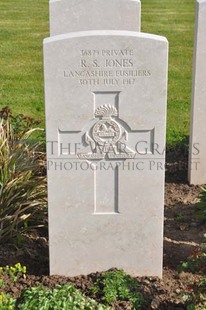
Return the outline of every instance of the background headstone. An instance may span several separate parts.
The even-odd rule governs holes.
[[[48,183],[50,262],[50,273],[69,276],[107,270],[113,267],[122,268],[131,275],[148,276],[162,276],[164,181],[165,141],[168,43],[164,37],[125,31],[87,31],[47,38],[44,43],[45,87],[47,135]]]
[[[50,35],[52,36],[71,32],[93,30],[117,30],[140,31],[141,23],[141,4],[139,0],[50,0]]]
[[[190,141],[189,171],[189,180],[190,184],[200,185],[201,184],[206,184],[206,0],[198,0],[196,7],[196,22],[195,45],[194,53],[193,76],[193,84],[192,99],[191,118]]]

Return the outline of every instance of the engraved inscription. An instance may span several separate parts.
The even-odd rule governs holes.
[[[135,62],[135,51],[131,49],[124,49],[122,50],[80,50],[79,61],[79,66],[75,68],[71,67],[65,68],[63,73],[63,77],[73,79],[83,86],[107,85],[122,86],[122,85],[126,86],[133,85],[137,82],[139,78],[146,78],[151,76],[153,74],[149,68],[142,68],[139,64]]]

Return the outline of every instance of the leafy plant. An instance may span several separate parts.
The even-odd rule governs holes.
[[[189,301],[187,306],[187,310],[201,310],[206,309],[206,278],[201,279],[203,280],[199,280],[194,283],[188,299]]]
[[[29,229],[43,227],[46,225],[47,217],[46,184],[46,179],[44,173],[45,165],[44,154],[39,149],[41,142],[32,143],[29,139],[33,133],[42,130],[38,128],[27,129],[27,127],[32,124],[29,122],[22,127],[16,125],[16,118],[13,118],[10,110],[6,108],[0,111],[0,243],[10,240],[16,236],[16,241],[21,240],[20,236]]]
[[[25,279],[26,275],[26,266],[23,266],[19,263],[18,263],[13,266],[8,266],[8,265],[5,267],[0,267],[0,274],[5,273],[12,278],[13,282],[16,282],[17,281],[19,277],[23,276]]]
[[[206,188],[203,188],[202,186],[202,192],[200,194],[199,199],[200,197],[200,201],[197,205],[196,217],[197,219],[202,221],[206,221]]]
[[[9,294],[6,294],[2,292],[1,294],[0,292],[0,309],[3,310],[14,310],[15,308],[16,303],[16,299],[12,298]]]
[[[95,296],[99,296],[106,304],[111,305],[117,301],[129,301],[134,309],[140,309],[144,302],[142,294],[139,291],[139,285],[137,281],[128,275],[122,270],[111,271],[105,272],[105,274],[99,278],[91,289],[91,291]]]
[[[196,247],[191,256],[189,256],[186,262],[182,262],[179,268],[180,271],[183,270],[189,271],[195,273],[197,273],[196,272],[205,274],[206,272],[206,244],[205,242]]]
[[[15,309],[16,299],[15,299],[8,294],[6,294],[3,292],[1,292],[1,289],[4,289],[6,285],[5,275],[13,280],[13,282],[17,282],[21,277],[25,278],[26,276],[26,267],[21,265],[22,264],[18,263],[13,266],[0,267],[0,309],[11,310]],[[1,276],[5,276],[3,277],[1,279]]]
[[[52,290],[44,289],[39,287],[26,290],[18,303],[18,309],[23,310],[35,310],[33,309],[42,310],[52,310],[56,309],[63,310],[84,310],[109,310],[110,308],[106,306],[99,304],[94,300],[84,296],[81,292],[71,285],[65,285],[61,286],[58,286]]]

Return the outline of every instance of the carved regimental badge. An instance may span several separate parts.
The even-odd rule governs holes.
[[[97,120],[90,130],[87,131],[84,137],[84,141],[83,142],[90,146],[92,152],[86,153],[81,153],[77,154],[80,159],[101,159],[105,158],[112,159],[125,159],[134,157],[135,153],[127,148],[126,143],[128,137],[128,133],[123,123],[118,117],[117,109],[113,106],[105,104],[101,106],[96,109],[94,115]]]
[[[108,105],[106,105],[99,107],[95,112],[95,117],[99,117],[101,119],[93,126],[92,131],[92,136],[95,142],[100,145],[115,145],[119,140],[121,136],[121,129],[119,125],[116,121],[112,119],[113,116],[117,116],[117,112],[116,108]]]

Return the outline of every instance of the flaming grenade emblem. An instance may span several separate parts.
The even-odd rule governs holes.
[[[116,108],[112,106],[108,105],[103,105],[96,109],[95,113],[95,117],[97,117],[101,119],[93,126],[92,131],[92,136],[95,142],[99,145],[112,145],[117,143],[121,137],[121,129],[118,123],[113,119],[112,120],[112,116],[117,116],[118,114]]]
[[[85,148],[84,152],[79,153],[78,156],[80,159],[99,160],[106,158],[107,159],[126,159],[130,158],[135,154],[124,144],[128,139],[128,134],[126,129],[121,123],[118,117],[118,113],[116,107],[106,104],[97,108],[94,113],[95,119],[93,119],[93,124],[88,131],[84,134],[84,141],[88,147]]]

